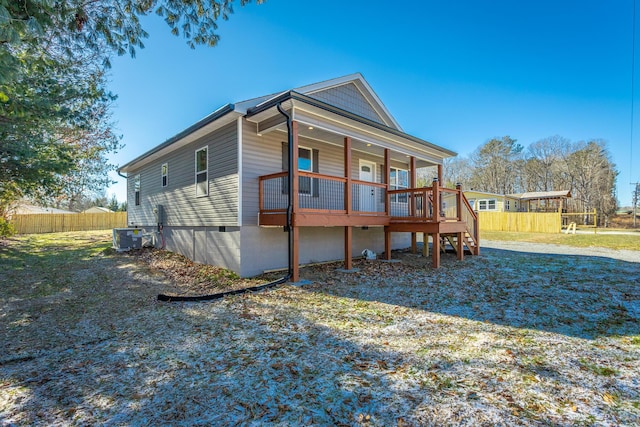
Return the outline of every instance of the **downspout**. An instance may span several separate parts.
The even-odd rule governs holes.
[[[281,102],[276,105],[277,110],[286,118],[287,127],[288,143],[288,195],[287,220],[288,242],[288,277],[290,278],[293,273],[293,248],[294,242],[292,230],[292,213],[295,195],[293,193],[294,183],[294,179],[292,171],[294,154],[293,151],[293,142],[292,119],[290,115],[281,107]]]
[[[293,163],[293,143],[292,120],[291,116],[283,110],[279,102],[276,106],[279,112],[285,116],[287,122],[288,138],[288,158],[289,156],[288,178],[289,198],[287,210],[288,251],[288,271],[286,276],[271,282],[262,285],[208,295],[192,296],[175,296],[160,294],[156,297],[160,301],[172,302],[207,301],[220,299],[227,296],[259,291],[287,282],[291,277],[293,273],[293,253],[292,212],[294,199],[293,188],[293,175],[291,166]]]

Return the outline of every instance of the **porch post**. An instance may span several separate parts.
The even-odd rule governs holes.
[[[435,178],[432,184],[433,221],[434,222],[440,222],[440,199],[439,180]],[[432,248],[432,259],[434,268],[439,268],[440,264],[440,235],[439,231],[432,234],[433,247]],[[441,167],[442,166],[438,165],[438,171],[441,172]]]
[[[299,229],[296,223],[296,216],[299,206],[299,185],[298,162],[298,122],[294,120],[292,123],[292,143],[290,148],[292,151],[290,157],[291,161],[289,166],[292,176],[291,191],[293,196],[292,205],[292,229],[291,231],[293,236],[292,255],[292,276],[291,280],[294,282],[299,282]]]
[[[292,155],[291,157],[292,161],[289,167],[291,169],[293,178],[292,186],[293,202],[293,213],[296,214],[298,210],[299,204],[299,187],[298,152],[299,145],[298,138],[298,121],[292,121]]]
[[[346,179],[345,183],[344,200],[345,209],[347,215],[350,215],[352,210],[352,195],[351,172],[351,137],[344,137],[344,175]],[[348,226],[344,226],[344,247],[345,261],[344,266],[345,270],[352,270],[352,227]]]
[[[462,205],[463,201],[462,196],[462,187],[460,183],[457,183],[456,186],[457,193],[456,195],[457,213],[456,211],[457,219],[458,221],[462,221]]]
[[[351,172],[351,163],[352,159],[351,152],[351,137],[344,137],[344,176],[346,179],[344,195],[344,204],[347,215],[351,214],[352,208],[352,195]]]
[[[438,164],[437,167],[437,174],[438,180],[442,185],[443,179],[443,168],[442,164]]]
[[[456,185],[457,194],[456,192],[457,221],[462,222],[462,205],[463,201],[462,190],[462,186],[459,182]],[[463,260],[464,256],[464,244],[463,240],[465,233],[460,231],[457,235],[457,256],[458,260]]]
[[[410,181],[409,185],[411,189],[415,189],[417,186],[417,181],[416,160],[414,156],[411,156],[410,161]],[[417,251],[417,236],[416,232],[411,232],[411,253],[415,254]],[[416,200],[411,193],[411,200],[410,198],[411,206],[411,214],[414,218],[416,214]]]
[[[384,153],[384,182],[386,185],[385,209],[385,213],[388,217],[390,214],[390,198],[388,192],[390,189],[390,150],[385,148]]]
[[[432,196],[433,212],[433,216],[432,220],[435,222],[440,222],[440,197],[439,180],[435,177],[432,184]]]

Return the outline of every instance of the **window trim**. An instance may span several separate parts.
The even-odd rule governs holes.
[[[168,186],[168,163],[166,162],[161,165],[161,184],[162,188],[164,188]]]
[[[497,211],[498,204],[496,198],[491,198],[489,199],[478,199],[477,210],[480,211]],[[490,208],[490,205],[492,201],[493,203],[493,208]],[[485,206],[484,208],[481,206]]]
[[[409,188],[409,171],[410,170],[391,166],[389,169],[389,190],[396,190],[405,189],[405,190]],[[400,186],[398,178],[400,171],[406,172],[407,176],[406,186]],[[400,203],[409,203],[406,199],[406,194],[402,197],[406,200],[401,201],[399,196],[403,196],[399,194],[393,194],[391,198],[391,202]],[[391,173],[395,170],[396,173],[395,184],[392,183]]]
[[[194,156],[194,175],[195,193],[196,197],[205,197],[209,195],[209,173],[208,175],[209,166],[208,145],[195,149]],[[204,170],[198,172],[198,165],[199,167],[198,158],[198,153],[202,152],[203,150],[205,153],[206,166]],[[206,186],[204,190],[204,193],[200,194],[198,192],[198,177],[204,173],[205,177]]]
[[[140,206],[141,202],[140,192],[141,186],[141,179],[140,174],[136,174],[134,177],[134,205],[136,206]]]
[[[306,172],[313,173],[315,160],[314,157],[313,149],[308,147],[298,145],[298,171],[302,171]],[[300,150],[306,150],[309,152],[310,164],[310,169],[306,170],[307,169],[300,169]],[[314,193],[314,183],[315,179],[309,178],[309,187],[308,191],[302,191],[300,183],[298,190],[299,195],[308,196],[312,196]]]

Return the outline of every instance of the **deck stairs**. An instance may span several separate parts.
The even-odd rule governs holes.
[[[441,237],[441,243],[440,248],[441,252],[446,252],[450,246],[456,254],[458,250],[457,240],[458,240],[457,234],[442,234]],[[465,232],[463,238],[463,244],[465,248],[465,254],[472,255],[479,255],[479,249],[471,236],[468,232]]]

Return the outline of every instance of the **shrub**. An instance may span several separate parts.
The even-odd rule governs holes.
[[[1,217],[0,218],[0,237],[3,238],[9,237],[15,234],[15,230],[14,226],[10,222],[5,219]]]

